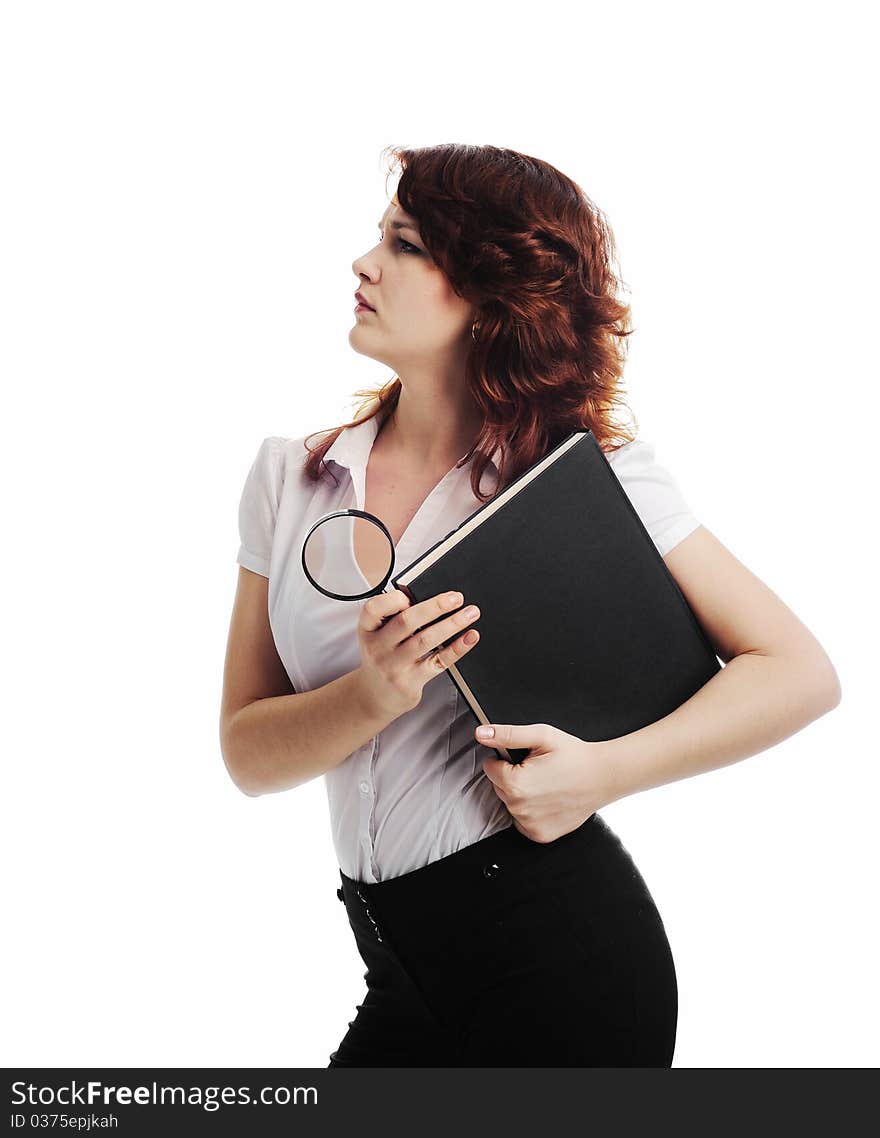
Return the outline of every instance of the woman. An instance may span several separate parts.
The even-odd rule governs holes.
[[[329,1066],[671,1066],[677,1026],[677,977],[663,922],[641,873],[597,810],[629,794],[718,767],[771,746],[837,705],[841,693],[833,664],[805,626],[694,517],[650,446],[612,421],[620,393],[630,309],[617,298],[613,238],[600,212],[574,182],[541,160],[494,147],[445,145],[393,152],[403,171],[395,196],[381,219],[378,243],[353,263],[361,301],[349,339],[354,350],[395,368],[394,381],[373,393],[368,413],[329,433],[313,450],[301,439],[265,438],[245,483],[240,509],[239,582],[227,649],[221,732],[224,759],[235,783],[247,794],[275,793],[324,775],[346,913],[366,968],[367,992]],[[468,598],[436,596],[413,606],[398,589],[354,604],[323,597],[305,580],[300,557],[304,534],[325,513],[354,506],[380,516],[393,536],[398,567],[409,563],[577,428],[591,429],[725,667],[675,713],[633,734],[602,743],[579,740],[548,724],[495,724],[495,738],[477,739],[473,717],[445,670],[479,643],[479,613],[468,612]],[[496,745],[530,748],[526,762],[513,766],[492,754]],[[355,546],[365,577],[376,580],[376,550]]]

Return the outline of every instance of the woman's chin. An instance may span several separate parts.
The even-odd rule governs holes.
[[[380,363],[387,363],[387,361],[380,357],[375,350],[370,348],[357,333],[358,329],[355,327],[350,330],[348,338],[350,345],[354,351],[365,356],[373,359]]]

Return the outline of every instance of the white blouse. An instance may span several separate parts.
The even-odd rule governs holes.
[[[511,815],[482,771],[482,760],[497,753],[474,740],[475,717],[445,671],[426,682],[420,703],[324,774],[335,853],[343,873],[356,880],[376,883],[420,868],[512,824]],[[381,415],[343,431],[324,457],[340,484],[325,471],[321,481],[311,482],[302,473],[306,438],[265,437],[245,481],[239,508],[239,564],[268,578],[269,619],[277,651],[297,692],[311,691],[360,666],[357,626],[361,601],[341,601],[324,596],[306,579],[301,562],[302,543],[312,524],[326,513],[352,507],[364,510],[367,463]],[[662,556],[699,526],[668,471],[655,462],[653,445],[638,439],[605,456]],[[446,474],[425,499],[395,548],[395,575],[482,505],[470,488],[471,462]],[[484,472],[482,490],[492,492],[498,482],[494,462]]]

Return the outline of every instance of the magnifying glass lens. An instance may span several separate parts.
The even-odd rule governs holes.
[[[355,598],[383,584],[389,575],[394,563],[394,549],[385,531],[369,519],[350,515],[336,515],[328,518],[317,525],[306,540],[303,557],[304,566],[314,582],[327,592],[343,598]]]

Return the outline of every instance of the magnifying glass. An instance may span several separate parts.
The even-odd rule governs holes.
[[[361,600],[382,593],[391,576],[395,561],[395,551],[391,534],[379,518],[367,512],[352,508],[331,513],[321,518],[312,526],[303,543],[302,564],[306,577],[317,590],[328,597],[340,600]],[[355,543],[372,568],[365,575],[355,555]]]

